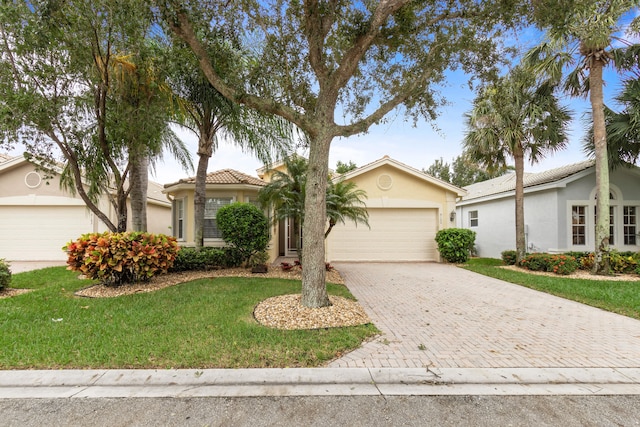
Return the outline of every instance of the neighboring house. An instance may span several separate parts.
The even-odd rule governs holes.
[[[13,261],[63,261],[68,258],[61,248],[68,242],[76,239],[84,233],[108,231],[106,227],[94,214],[89,211],[80,197],[72,195],[61,188],[58,173],[49,178],[23,157],[10,157],[6,155],[0,155],[0,257]],[[147,215],[148,219],[148,231],[156,233],[170,234],[171,204],[163,194],[161,186],[157,183],[149,182]],[[102,210],[115,222],[116,216],[105,195],[99,203]]]
[[[538,173],[526,173],[524,179],[525,192],[524,201],[526,242],[528,252],[543,252],[556,253],[570,251],[593,251],[595,244],[594,234],[595,224],[596,186],[594,160],[590,160]],[[515,249],[515,174],[511,173],[500,177],[464,187],[468,194],[457,202],[457,226],[470,229],[476,232],[476,248],[478,256],[499,258],[504,250]],[[610,246],[621,251],[640,251],[638,216],[640,212],[640,168],[617,168],[610,173]]]
[[[434,237],[438,230],[454,226],[455,199],[465,194],[464,190],[430,176],[386,156],[378,160],[336,178],[355,182],[358,187],[366,192],[370,228],[362,224],[356,225],[351,222],[336,225],[326,241],[326,261],[437,261],[439,257]],[[236,171],[227,170],[210,173],[207,177],[208,228],[205,232],[205,245],[220,246],[225,243],[215,232],[215,212],[219,206],[236,201],[253,201],[261,187],[270,181],[271,170],[284,168],[282,162],[258,170],[259,178],[249,176]],[[173,200],[174,235],[186,246],[193,245],[193,197],[195,181],[192,177],[164,187]],[[272,261],[279,256],[296,256],[296,243],[292,237],[292,221],[282,221],[273,227],[269,254]]]

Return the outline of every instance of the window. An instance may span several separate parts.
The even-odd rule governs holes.
[[[623,206],[623,237],[625,245],[637,245],[637,210],[635,206]]]
[[[245,196],[245,203],[249,203],[261,209],[261,205],[257,197],[255,197]]]
[[[469,226],[472,227],[477,227],[478,225],[478,212],[477,210],[475,211],[470,211],[469,214]]]
[[[184,199],[175,199],[173,202],[173,233],[177,240],[185,240],[184,227]]]
[[[573,245],[586,245],[586,206],[572,206],[572,241]]]
[[[610,224],[609,228],[610,228],[609,242],[610,246],[615,244],[614,236],[615,232],[615,228],[614,217],[615,219],[614,210],[614,206],[610,206],[609,208],[610,216],[609,220]],[[594,223],[597,224],[597,207],[594,207]]]
[[[205,204],[205,214],[203,238],[210,238],[221,239],[222,235],[217,226],[216,217],[218,210],[224,206],[228,205],[232,202],[232,198],[207,198]]]

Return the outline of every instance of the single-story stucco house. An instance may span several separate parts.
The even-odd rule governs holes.
[[[386,156],[335,178],[353,182],[368,195],[366,204],[369,215],[369,225],[339,224],[333,229],[326,242],[326,261],[437,261],[439,256],[434,238],[438,230],[454,226],[455,199],[464,195],[465,191]],[[255,202],[259,190],[270,181],[271,170],[282,170],[285,163],[281,162],[258,170],[258,178],[233,170],[225,170],[209,173],[206,181],[205,246],[223,246],[224,242],[215,227],[215,214],[218,208],[236,201]],[[193,202],[195,178],[188,178],[165,186],[164,190],[173,200],[173,223],[174,235],[184,247],[194,245]],[[274,261],[279,256],[296,256],[297,242],[292,237],[293,221],[282,221],[273,225],[269,250],[270,260]]]
[[[76,239],[84,233],[108,231],[106,226],[92,213],[88,210],[82,199],[61,189],[59,175],[48,177],[22,156],[16,157],[0,154],[0,257],[12,261],[64,261],[68,258],[61,248],[68,242]],[[149,182],[147,215],[149,232],[171,234],[171,204],[162,192],[162,188],[158,183]],[[117,218],[111,205],[105,197],[100,200],[99,205],[113,222]]]
[[[257,204],[257,195],[259,190],[266,185],[266,181],[260,179],[232,169],[226,169],[206,174],[206,193],[204,239],[205,246],[220,247],[225,245],[215,219],[218,209],[234,202],[245,202]],[[195,246],[194,207],[195,177],[189,177],[164,186],[163,192],[169,196],[172,201],[172,224],[173,234],[181,246]]]
[[[539,173],[524,173],[524,197],[525,227],[527,251],[556,253],[570,251],[593,251],[595,243],[594,233],[595,223],[596,186],[594,159],[573,164]],[[456,214],[457,226],[470,229],[476,232],[476,249],[478,256],[499,258],[504,250],[515,249],[515,173],[510,173],[500,177],[464,187],[467,192],[457,203]],[[636,167],[621,167],[610,172],[610,246],[621,251],[640,251],[638,219],[640,212],[640,169]]]

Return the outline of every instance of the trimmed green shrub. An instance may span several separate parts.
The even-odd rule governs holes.
[[[166,273],[173,263],[179,248],[175,238],[160,234],[153,234],[137,232],[114,233],[106,232],[85,234],[75,241],[71,241],[63,248],[68,254],[67,266],[69,270],[78,271],[90,279],[96,279],[108,286],[117,286],[127,283],[146,282],[158,272]]]
[[[564,254],[535,253],[526,255],[520,264],[522,267],[532,271],[552,272],[561,275],[566,275],[571,274],[578,269],[578,264],[575,257]]]
[[[248,263],[250,267],[254,267],[263,265],[267,264],[267,263],[269,259],[269,254],[265,251],[259,251],[261,252],[257,252],[251,256]]]
[[[453,263],[462,263],[468,260],[474,245],[476,233],[473,231],[467,229],[453,228],[449,228],[438,231],[435,238],[438,245],[438,249],[442,257],[447,261]]]
[[[590,271],[593,269],[595,262],[595,254],[592,252],[586,255],[581,257],[578,262],[580,270]]]
[[[236,248],[243,255],[243,261],[248,264],[251,256],[259,252],[265,251],[269,242],[269,228],[268,219],[262,211],[252,204],[237,202],[220,208],[216,214],[216,219],[218,227],[222,234],[223,239],[229,244]]]
[[[9,286],[11,282],[11,276],[12,274],[10,270],[10,264],[4,259],[0,259],[0,290],[1,290]]]
[[[550,258],[549,267],[551,272],[561,275],[568,275],[574,273],[578,268],[578,264],[576,260],[573,256],[565,255],[552,255]]]
[[[610,266],[614,273],[625,274],[634,273],[639,265],[639,256],[640,254],[632,252],[619,252],[614,250],[610,250],[609,255]]]
[[[181,247],[172,266],[169,271],[174,272],[211,270],[236,267],[241,265],[243,261],[242,254],[234,248],[230,247],[217,248],[209,247],[203,247],[200,251],[196,251],[193,247]]]
[[[587,251],[571,251],[563,253],[565,255],[574,257],[578,265],[578,268],[584,270],[589,270],[592,268],[594,260],[594,253]]]
[[[532,271],[550,271],[551,259],[551,255],[544,253],[535,253],[531,254],[528,254],[521,260],[520,265],[525,268]]]
[[[504,264],[507,265],[515,265],[517,260],[517,252],[514,250],[506,250],[501,253],[501,257]]]

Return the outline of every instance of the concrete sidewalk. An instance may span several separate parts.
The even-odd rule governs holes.
[[[441,369],[335,368],[297,368],[293,369],[226,369],[142,370],[53,370],[0,371],[0,399],[104,398],[223,397],[292,396],[397,396],[490,395],[498,396],[515,395],[640,395],[640,368],[523,368],[475,369],[445,368]]]
[[[49,267],[58,266],[66,266],[66,261],[8,261],[10,268],[11,272],[15,274],[23,272],[35,270]]]

